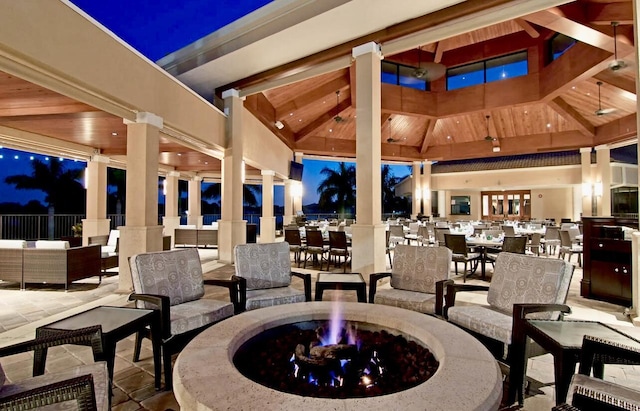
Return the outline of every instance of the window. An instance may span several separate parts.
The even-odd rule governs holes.
[[[425,79],[419,79],[413,76],[414,67],[391,62],[387,61],[383,61],[381,65],[381,81],[384,83],[398,85],[425,91],[431,90],[429,84]]]
[[[550,41],[551,62],[552,61],[558,58],[563,54],[577,42],[576,40],[563,34],[559,33],[554,35]]]
[[[524,51],[508,55],[494,58],[462,66],[451,68],[447,70],[447,90],[453,90],[461,88],[520,76],[528,74],[528,67],[527,52]]]
[[[451,215],[470,215],[470,196],[451,196]]]

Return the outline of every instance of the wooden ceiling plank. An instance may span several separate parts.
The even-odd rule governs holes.
[[[595,137],[595,127],[564,100],[560,97],[557,97],[548,103],[549,107],[550,107],[568,121],[574,124],[578,129],[581,132],[585,135],[591,137]]]
[[[586,3],[586,19],[590,24],[601,25],[609,25],[613,22],[617,22],[621,24],[633,24],[633,8],[632,1],[626,1],[624,2],[602,3]]]
[[[440,63],[442,60],[445,47],[445,42],[446,41],[442,40],[438,42],[437,43],[435,52],[434,61],[436,63]]]
[[[438,119],[429,120],[425,129],[423,133],[423,138],[422,145],[420,151],[421,154],[425,154],[433,138],[434,132]]]
[[[268,124],[269,129],[285,143],[288,147],[293,148],[294,144],[294,136],[290,129],[287,128],[279,129],[275,126],[275,110],[268,100],[266,98],[262,92],[251,96],[247,96],[244,103],[244,107],[264,124]]]
[[[520,18],[518,18],[514,21],[528,34],[533,38],[538,38],[541,34],[529,23],[527,21]]]
[[[305,93],[301,94],[284,104],[278,107],[275,107],[275,118],[281,120],[290,113],[303,108],[316,102],[324,98],[328,95],[349,85],[349,80],[348,73],[345,73],[346,75],[323,84],[318,84],[315,88],[307,89]]]
[[[309,137],[311,136],[316,129],[324,125],[328,121],[332,120],[335,116],[340,114],[346,109],[351,106],[351,97],[344,99],[338,106],[337,111],[334,105],[328,110],[320,116],[314,120],[296,134],[295,137],[296,146],[305,141]]]

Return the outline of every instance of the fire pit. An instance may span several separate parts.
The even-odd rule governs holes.
[[[367,324],[393,333],[398,332],[428,348],[439,363],[438,369],[428,381],[388,395],[339,399],[310,397],[282,392],[257,383],[241,374],[233,363],[233,357],[244,343],[265,331],[296,323],[329,320],[332,312],[332,302],[310,302],[285,305],[250,311],[216,324],[195,338],[180,354],[174,368],[174,393],[182,409],[218,410],[223,409],[276,409],[280,410],[373,409],[493,410],[499,407],[502,391],[501,374],[497,364],[491,355],[476,339],[451,324],[422,314],[388,306],[357,303],[341,303],[345,321]]]

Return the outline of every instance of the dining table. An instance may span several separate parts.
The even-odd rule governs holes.
[[[474,248],[478,250],[481,254],[481,279],[485,281],[486,275],[486,269],[485,265],[487,260],[487,249],[498,249],[502,247],[503,239],[502,237],[471,236],[469,235],[466,239],[467,247]]]

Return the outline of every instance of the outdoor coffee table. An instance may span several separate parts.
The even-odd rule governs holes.
[[[361,273],[346,273],[342,274],[326,273],[318,273],[316,284],[315,295],[315,301],[322,301],[322,297],[324,290],[330,289],[335,290],[355,290],[357,293],[358,302],[366,303],[366,285]]]
[[[569,385],[580,358],[581,347],[584,335],[589,335],[633,347],[640,347],[640,342],[618,330],[600,322],[586,321],[563,321],[528,319],[516,322],[512,336],[512,357],[510,373],[509,396],[510,403],[514,402],[517,393],[519,404],[523,403],[526,357],[528,339],[530,338],[554,356],[554,368],[556,404],[560,404],[566,401]],[[602,374],[602,367],[594,370],[594,375]]]
[[[94,353],[94,361],[106,361],[111,382],[113,382],[113,377],[116,343],[134,333],[145,330],[147,326],[151,328],[154,361],[155,383],[155,388],[159,390],[161,386],[160,338],[158,325],[159,317],[155,310],[123,307],[100,306],[49,324],[36,328],[36,337],[41,337],[53,335],[57,333],[69,331],[97,325],[101,325],[102,331],[103,354]],[[34,375],[40,375],[44,373],[47,353],[47,348],[35,351],[34,368]]]

